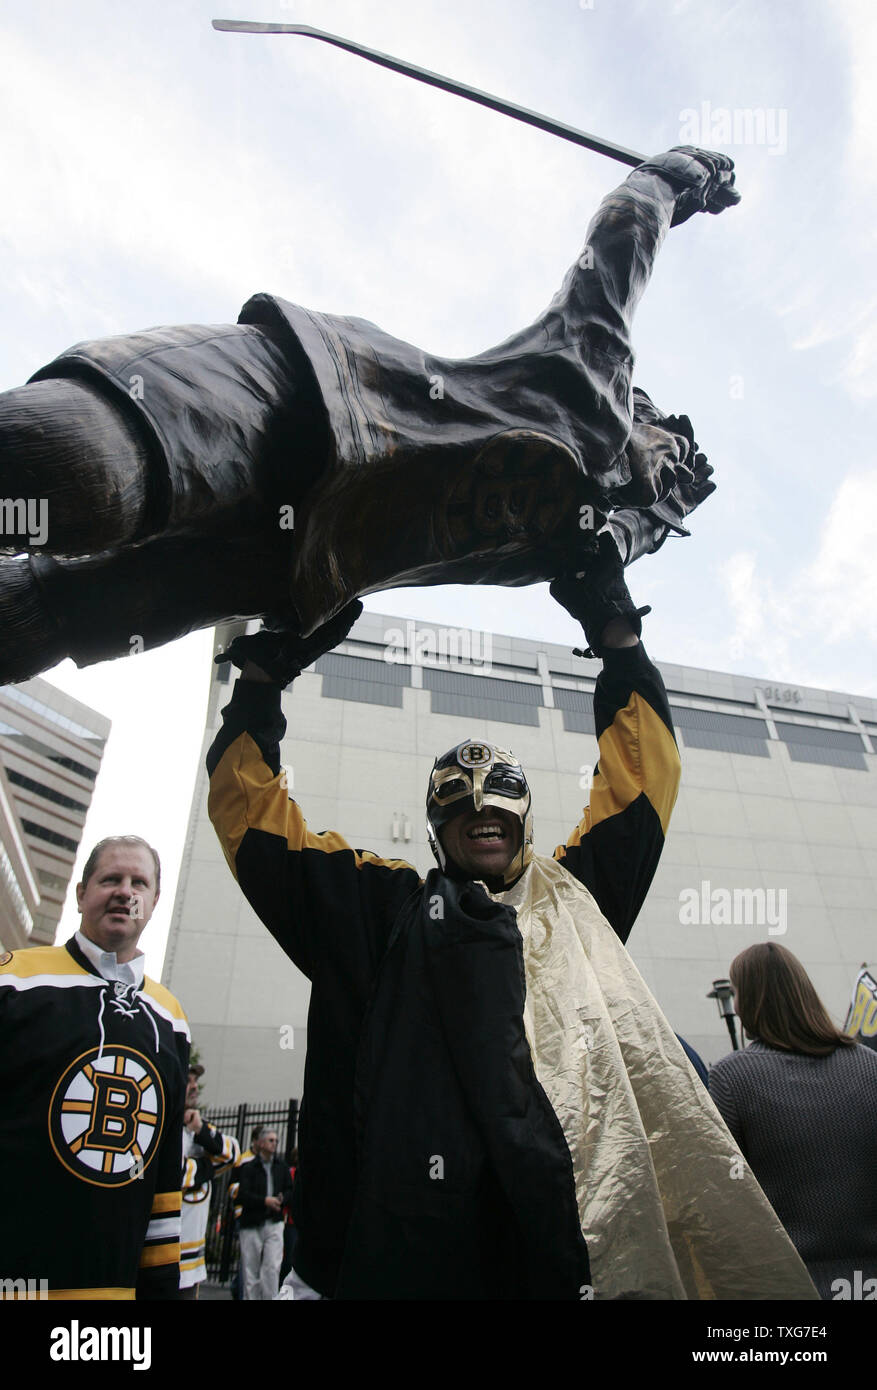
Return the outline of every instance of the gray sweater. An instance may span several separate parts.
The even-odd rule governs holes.
[[[824,1300],[844,1296],[843,1286],[831,1289],[835,1280],[849,1280],[853,1298],[866,1280],[877,1277],[877,1052],[863,1046],[839,1047],[828,1058],[781,1051],[755,1041],[743,1050],[723,1058],[710,1070],[710,1093],[742,1153],[800,1254]]]

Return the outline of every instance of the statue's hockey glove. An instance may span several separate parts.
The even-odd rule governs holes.
[[[660,502],[643,509],[619,508],[610,514],[607,524],[615,539],[624,565],[629,565],[640,556],[657,551],[671,532],[684,537],[691,535],[682,522],[717,488],[712,480],[713,470],[704,454],[697,452],[697,445],[692,443],[692,452],[685,464],[677,467],[677,481],[669,495]],[[687,416],[662,420],[662,427],[685,432],[682,428],[687,423]]]
[[[625,583],[622,563],[617,544],[608,530],[599,534],[596,558],[582,575],[555,578],[550,587],[549,593],[583,626],[588,644],[586,651],[576,650],[574,654],[599,657],[603,655],[602,636],[609,622],[618,617],[624,618],[639,638],[642,630],[641,617],[651,611],[651,607],[636,608]]]
[[[213,658],[216,663],[231,662],[243,670],[248,661],[254,663],[277,685],[285,687],[321,656],[335,647],[345,638],[363,610],[363,604],[357,599],[352,601],[308,637],[304,637],[294,630],[265,628],[257,632],[236,637],[227,650]]]
[[[679,225],[699,211],[717,214],[740,201],[740,194],[735,186],[734,163],[730,157],[716,152],[702,150],[689,146],[676,147],[637,166],[638,170],[657,172],[677,190],[677,200],[671,226]]]

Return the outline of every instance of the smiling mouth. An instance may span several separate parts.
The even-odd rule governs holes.
[[[508,838],[505,828],[498,821],[474,826],[467,832],[467,839],[476,843],[491,844],[500,843]]]

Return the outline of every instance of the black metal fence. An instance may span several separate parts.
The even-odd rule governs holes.
[[[267,1126],[276,1131],[278,1136],[277,1155],[289,1166],[297,1138],[298,1100],[291,1099],[286,1102],[245,1103],[235,1106],[209,1108],[206,1117],[224,1135],[233,1135],[238,1139],[242,1153],[249,1149],[252,1131],[258,1125]],[[224,1284],[234,1280],[239,1260],[239,1245],[233,1206],[229,1196],[229,1188],[236,1179],[233,1170],[229,1169],[213,1181],[207,1229],[205,1258],[208,1278],[211,1282]]]

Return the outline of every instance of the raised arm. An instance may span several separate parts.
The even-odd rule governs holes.
[[[338,832],[310,830],[296,802],[291,798],[280,760],[280,743],[287,725],[281,710],[281,689],[306,666],[342,639],[362,608],[356,602],[307,640],[265,631],[237,639],[225,657],[245,667],[207,758],[210,786],[208,810],[228,864],[252,907],[286,953],[310,979],[322,954],[342,954],[348,970],[365,988],[382,955],[399,904],[421,882],[416,870],[403,861],[389,860],[352,848]]]
[[[502,375],[507,373],[509,391],[551,401],[566,419],[562,434],[569,435],[586,462],[588,475],[614,487],[630,479],[619,459],[631,430],[631,391],[634,360],[631,337],[633,315],[651,276],[657,254],[668,230],[700,210],[717,213],[740,199],[734,183],[733,161],[721,154],[681,147],[659,155],[633,170],[624,182],[603,200],[589,227],[585,246],[548,308],[533,324],[472,361],[490,369],[494,389],[502,389]],[[527,358],[526,377],[521,381],[520,361]],[[531,418],[541,419],[538,406],[528,412]],[[552,416],[553,433],[558,433],[558,420]]]
[[[556,848],[555,857],[587,887],[621,940],[626,941],[656,871],[680,782],[680,763],[667,696],[660,674],[647,656],[639,640],[641,617],[648,609],[636,610],[625,586],[617,551],[591,579],[556,580],[550,592],[584,625],[591,651],[604,661],[594,694],[595,730],[600,750],[587,808],[565,845]]]

